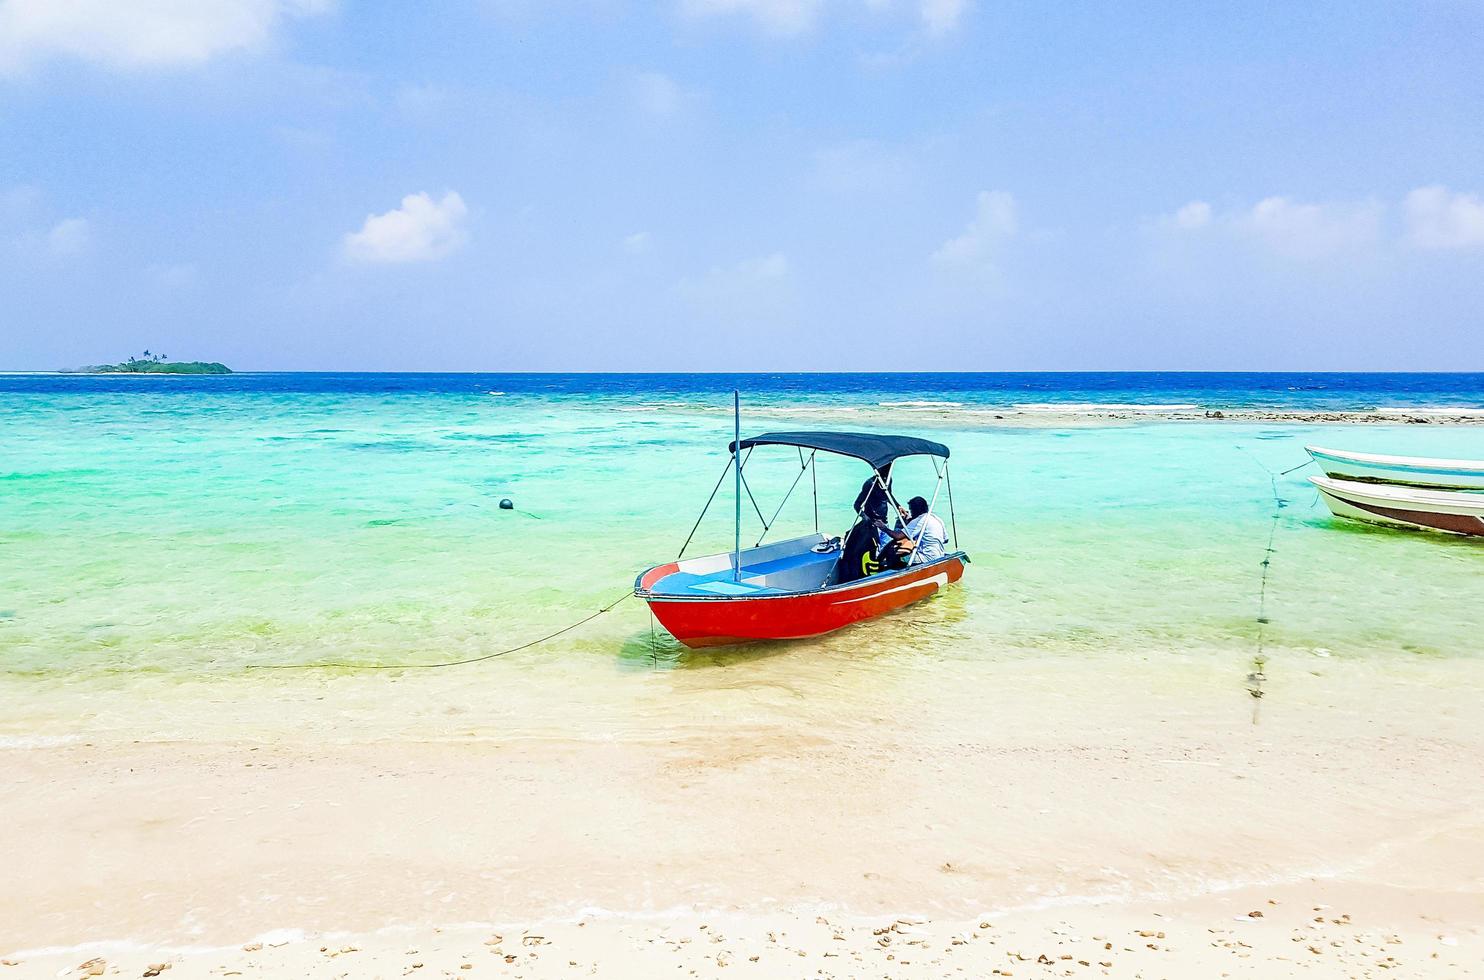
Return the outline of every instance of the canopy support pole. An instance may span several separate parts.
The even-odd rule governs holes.
[[[778,518],[783,508],[802,477],[804,470],[813,464],[815,455],[813,452],[806,463],[802,459],[802,453],[800,453],[801,459],[801,468],[777,508],[772,518],[764,523],[763,531],[754,546],[759,547],[773,524]]]
[[[958,546],[957,542],[956,515],[954,510],[953,497],[951,487],[951,478],[949,474],[949,465],[946,458],[943,465],[943,473],[946,485],[953,537],[953,547],[957,550]]]
[[[734,581],[740,581],[740,523],[742,484],[740,449],[740,392],[734,389],[734,444],[735,450],[733,454],[735,479],[734,547]]]
[[[817,466],[811,465],[811,474],[814,520],[815,533],[819,534],[818,488],[817,490]],[[811,463],[812,465],[818,450],[811,452]]]
[[[741,482],[743,490],[752,504],[761,524],[765,527],[769,524],[764,516],[754,494],[752,492],[749,484],[745,477],[745,467],[746,463],[750,457],[752,450],[748,449],[748,456],[743,458],[743,474]]]
[[[901,515],[904,509],[898,502],[887,485],[882,483],[878,472],[876,479],[890,502],[898,511],[898,524],[904,527],[907,522]],[[935,471],[938,475],[932,500],[929,504],[927,513],[931,513],[945,478],[947,463],[945,458],[943,471],[939,473],[935,459],[933,463]],[[926,529],[925,521],[919,528],[917,536],[913,542],[913,552],[918,547]],[[910,553],[907,560],[910,565],[913,557]],[[887,481],[891,479],[889,466]]]
[[[941,473],[935,485],[933,497],[929,503],[926,514],[931,514],[943,484],[943,479]],[[926,522],[924,520],[913,543],[913,551],[915,552],[920,545],[921,540],[925,533],[926,527]],[[909,555],[908,562],[910,565],[912,556]]]
[[[892,507],[896,510],[898,519],[900,520],[903,508],[893,495],[889,485],[891,480],[893,467],[894,469],[895,459],[887,467],[887,474],[884,481],[882,478],[879,471],[875,471],[875,478],[878,484],[884,492]]]
[[[733,468],[733,462],[729,460],[719,477],[706,503],[677,555],[677,561],[681,558],[688,547],[706,514],[728,472]]]

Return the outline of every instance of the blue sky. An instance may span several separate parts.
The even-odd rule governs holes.
[[[0,369],[47,369],[121,358],[144,348],[251,369],[580,370],[1484,369],[1484,2],[1472,1],[1175,4],[964,0],[453,0],[415,5],[365,0],[0,0]]]

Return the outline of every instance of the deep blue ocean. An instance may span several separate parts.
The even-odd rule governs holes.
[[[496,392],[511,396],[606,398],[668,404],[702,402],[711,405],[737,388],[751,404],[773,405],[818,403],[872,405],[918,402],[985,407],[1052,404],[1083,405],[1186,405],[1201,408],[1254,408],[1359,411],[1390,407],[1484,407],[1484,373],[1256,373],[1252,372],[960,373],[535,374],[521,373],[241,373],[228,376],[102,376],[42,374],[0,374],[0,393],[125,392],[135,390],[152,393],[200,393],[447,394]]]

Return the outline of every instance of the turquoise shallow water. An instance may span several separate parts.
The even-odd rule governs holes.
[[[725,462],[726,417],[717,413],[560,394],[149,391],[135,389],[5,395],[6,450],[0,473],[0,667],[11,676],[83,678],[121,672],[232,674],[250,665],[341,660],[387,663],[467,657],[544,632],[624,593],[639,568],[672,556]],[[1061,653],[1095,648],[1246,651],[1256,648],[1259,569],[1274,507],[1268,473],[1303,463],[1305,442],[1421,454],[1484,457],[1484,428],[1158,424],[1110,428],[955,429],[951,423],[930,433],[952,446],[960,541],[975,561],[961,589],[934,604],[942,656]],[[1268,645],[1351,657],[1473,657],[1484,616],[1484,550],[1477,542],[1370,529],[1333,520],[1299,471],[1278,479],[1282,501],[1268,596]],[[635,603],[602,624],[552,646],[621,665],[644,662],[651,650],[647,619]],[[833,459],[820,468],[823,526],[841,531],[862,464]],[[781,449],[749,464],[759,501],[777,501],[798,462]],[[729,548],[731,501],[724,491],[699,537],[704,551]],[[806,491],[792,498],[780,526],[811,530],[814,517]],[[931,494],[932,470],[919,459],[898,480]],[[688,656],[662,642],[650,665],[684,666]],[[520,510],[497,509],[507,495]]]
[[[167,713],[177,735],[215,722],[205,703],[307,695],[326,675],[250,669],[292,663],[419,664],[480,656],[555,630],[627,592],[638,570],[673,556],[724,465],[730,417],[712,405],[575,392],[395,391],[190,391],[169,387],[169,380],[118,379],[112,388],[6,393],[0,405],[6,442],[0,482],[0,678],[13,689],[10,737],[46,732],[91,731],[171,697],[188,707],[133,719],[139,731],[158,732]],[[944,686],[966,683],[994,662],[1081,659],[1088,687],[1128,658],[1202,659],[1236,687],[1262,642],[1267,658],[1332,658],[1386,670],[1429,661],[1475,661],[1484,618],[1484,546],[1472,540],[1370,529],[1332,519],[1298,471],[1278,479],[1279,515],[1263,632],[1258,636],[1260,569],[1275,507],[1269,473],[1300,465],[1304,442],[1445,456],[1484,456],[1484,428],[1453,426],[1138,425],[1115,428],[989,428],[980,414],[955,422],[951,413],[925,432],[951,445],[960,543],[975,560],[961,587],[880,624],[778,649],[690,653],[657,633],[637,600],[557,640],[482,669],[480,684],[505,678],[511,717],[487,722],[500,732],[563,707],[574,726],[632,725],[632,678],[765,656],[746,699],[844,685],[841,702],[873,697],[928,665]],[[842,532],[865,465],[837,458],[820,466],[821,526]],[[797,473],[797,456],[779,449],[752,458],[748,476],[767,515]],[[841,424],[841,416],[776,397],[750,429]],[[732,501],[724,488],[689,554],[730,549]],[[390,687],[355,687],[366,732],[386,730]],[[897,487],[931,495],[933,471],[924,459],[903,463]],[[811,497],[803,490],[790,499],[778,527],[812,530]],[[443,731],[432,707],[407,732]],[[464,682],[448,678],[423,698],[431,704]],[[860,425],[903,421],[874,407]],[[737,685],[735,675],[688,683]],[[744,534],[760,531],[748,507]],[[212,684],[209,699],[187,689]]]

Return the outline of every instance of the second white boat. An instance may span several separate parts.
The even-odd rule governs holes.
[[[1444,489],[1484,490],[1484,461],[1428,458],[1349,452],[1308,445],[1305,449],[1329,477],[1340,480],[1403,485]]]
[[[1338,480],[1315,476],[1308,478],[1317,488],[1331,511],[1337,516],[1384,525],[1441,531],[1466,535],[1484,536],[1484,494],[1450,490],[1443,490]]]

